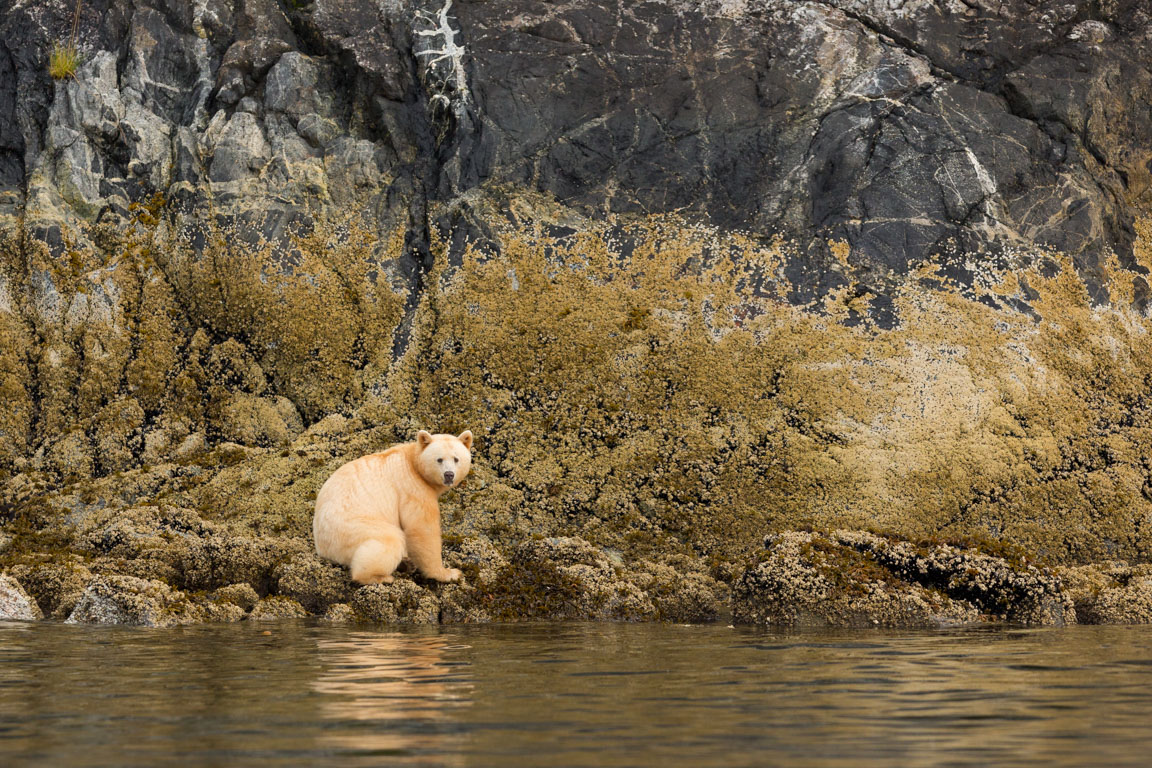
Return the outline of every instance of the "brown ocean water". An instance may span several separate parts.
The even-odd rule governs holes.
[[[167,629],[0,623],[0,765],[9,766],[574,766],[1108,766],[1152,764],[1152,627],[986,628],[927,632],[779,632],[711,625],[537,624],[408,630],[348,628],[305,623],[238,624]]]

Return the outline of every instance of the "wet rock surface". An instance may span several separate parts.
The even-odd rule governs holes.
[[[577,537],[537,538],[504,550],[485,537],[452,537],[446,548],[446,563],[462,569],[466,578],[461,583],[443,584],[423,579],[405,563],[393,584],[363,586],[350,581],[347,569],[317,557],[304,540],[275,536],[257,538],[231,534],[224,525],[201,520],[192,510],[152,506],[93,510],[68,526],[53,529],[62,554],[50,557],[38,551],[19,559],[9,572],[14,597],[28,593],[28,610],[74,622],[163,626],[210,621],[268,620],[313,617],[344,623],[421,624],[570,619],[622,621],[654,620],[687,622],[712,621],[722,612],[725,588],[688,558],[625,565],[617,553],[608,553]]]
[[[0,581],[0,616],[32,621],[48,615],[71,622],[163,626],[193,623],[318,618],[338,624],[394,624],[478,623],[559,620],[711,622],[731,613],[734,623],[784,627],[942,627],[993,622],[1045,626],[1085,623],[1152,623],[1152,574],[1147,566],[1119,562],[1051,569],[1032,564],[1024,554],[993,543],[914,542],[858,530],[790,531],[768,536],[755,563],[733,576],[732,588],[705,572],[698,560],[682,555],[632,562],[578,537],[533,537],[505,549],[485,537],[448,537],[444,561],[464,572],[461,582],[442,584],[424,579],[404,564],[393,583],[364,586],[349,581],[347,570],[304,551],[296,540],[268,540],[255,550],[267,560],[253,567],[251,546],[194,547],[207,572],[249,576],[205,591],[200,570],[187,577],[174,568],[171,582],[128,574],[169,572],[159,565],[187,557],[185,541],[168,550],[156,545],[176,519],[189,528],[190,512],[149,510],[111,531],[118,557],[64,555],[60,561],[15,565]],[[127,556],[122,533],[130,528],[135,545]],[[218,529],[199,528],[210,538],[229,538]],[[91,529],[76,534],[91,544]]]
[[[746,569],[733,586],[732,616],[737,623],[777,626],[860,626],[927,627],[994,621],[1053,626],[1077,623],[1077,613],[1059,578],[1045,569],[946,543],[919,545],[859,531],[840,530],[829,533],[791,532],[767,537],[758,563]]]
[[[159,627],[196,622],[201,617],[189,613],[184,594],[159,581],[114,575],[97,577],[88,584],[67,619],[68,623],[114,624]]]
[[[1152,624],[1152,568],[1147,564],[1133,566],[1122,562],[1113,562],[1061,569],[1061,576],[1067,587],[1075,606],[1078,622],[1088,624]]]
[[[0,620],[23,621],[35,621],[43,618],[42,612],[35,601],[31,599],[21,586],[19,582],[7,575],[0,575]]]
[[[390,584],[371,585],[362,587],[353,595],[351,606],[357,618],[362,621],[376,623],[401,624],[439,624],[440,606],[435,594],[406,579],[398,579]]]

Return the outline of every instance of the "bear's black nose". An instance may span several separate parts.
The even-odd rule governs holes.
[[[444,478],[445,484],[451,484],[454,479],[456,473],[449,471],[444,473]]]

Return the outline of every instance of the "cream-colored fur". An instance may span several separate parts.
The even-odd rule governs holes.
[[[461,482],[470,470],[472,435],[468,430],[458,437],[420,431],[415,442],[398,445],[380,453],[368,455],[343,465],[324,483],[317,495],[313,528],[318,555],[350,567],[352,579],[363,584],[390,583],[400,561],[406,557],[426,576],[443,582],[459,580],[460,571],[443,567],[441,548],[441,531],[438,501],[440,495]]]

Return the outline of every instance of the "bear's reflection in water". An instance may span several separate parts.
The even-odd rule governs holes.
[[[324,718],[340,725],[325,733],[322,741],[336,752],[348,755],[388,755],[392,764],[418,764],[434,755],[435,764],[463,764],[464,735],[458,719],[459,710],[471,704],[472,685],[465,665],[446,663],[445,654],[465,648],[439,637],[362,632],[337,639],[317,639],[319,661],[322,668],[312,687],[324,696],[319,709]]]

